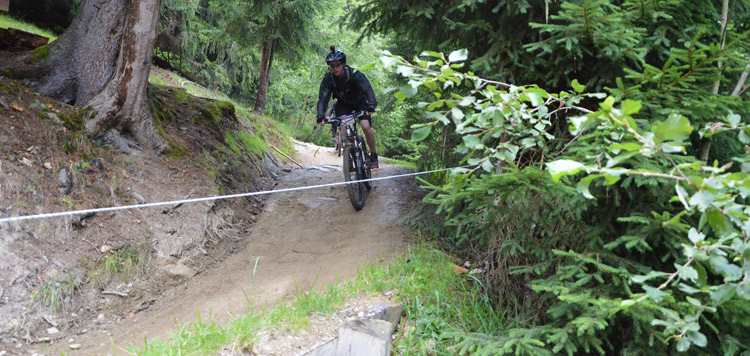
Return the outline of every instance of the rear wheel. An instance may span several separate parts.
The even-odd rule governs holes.
[[[336,131],[335,129],[333,136],[334,134],[335,145],[335,149],[337,153],[337,155],[339,158],[342,154],[342,147],[341,136],[337,129]]]
[[[343,150],[343,168],[345,179],[348,182],[356,181],[361,179],[362,166],[365,163],[360,159],[358,163],[358,158],[356,154],[356,149],[350,145],[346,145]],[[363,208],[365,201],[365,188],[364,183],[360,182],[355,183],[350,183],[346,185],[349,198],[355,210],[359,211]]]

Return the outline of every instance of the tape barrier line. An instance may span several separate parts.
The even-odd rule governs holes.
[[[417,176],[470,167],[470,166],[464,166],[440,169],[422,172],[418,172],[399,175],[366,179],[347,182],[337,182],[310,186],[287,188],[282,189],[226,195],[197,198],[160,202],[121,206],[60,212],[12,217],[0,219],[0,224],[30,220],[69,216],[124,210],[145,208],[192,203],[204,202],[208,201],[230,199],[253,196],[266,195],[280,193],[314,189],[366,182],[386,180]]]

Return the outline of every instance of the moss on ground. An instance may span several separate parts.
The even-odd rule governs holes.
[[[159,121],[155,121],[155,126],[161,137],[165,139],[170,147],[163,153],[169,157],[173,159],[179,159],[184,157],[187,153],[187,149],[181,144],[177,142],[168,134]]]
[[[96,111],[90,107],[86,107],[74,110],[67,114],[62,112],[58,113],[57,115],[63,123],[66,128],[72,131],[79,131],[83,130],[86,121],[90,118],[96,115]]]
[[[247,122],[253,127],[256,138],[262,142],[262,152],[265,152],[269,147],[269,145],[273,145],[281,151],[288,155],[293,156],[296,154],[292,142],[276,122],[266,117],[260,116],[247,116]],[[261,148],[256,146],[256,150]]]
[[[242,143],[245,150],[252,154],[259,156],[265,153],[267,149],[267,145],[265,141],[260,137],[258,135],[254,135],[249,132],[245,131],[241,131],[236,134]]]
[[[153,100],[151,103],[151,107],[154,117],[155,121],[160,122],[158,123],[165,122],[171,122],[173,118],[172,114],[168,108],[158,100]]]
[[[29,60],[29,64],[34,64],[45,59],[49,57],[50,52],[49,51],[49,44],[42,46],[35,49],[31,51],[32,55],[32,56]]]
[[[228,101],[217,101],[203,105],[199,108],[200,112],[199,117],[204,120],[211,122],[217,123],[221,122],[223,117],[229,117],[235,115],[235,109],[234,104]]]

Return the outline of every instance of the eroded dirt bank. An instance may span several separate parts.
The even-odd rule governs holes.
[[[145,310],[134,314],[122,315],[120,321],[107,323],[93,323],[86,333],[73,337],[73,342],[82,346],[73,354],[127,354],[122,350],[129,346],[141,346],[145,337],[165,338],[182,324],[196,319],[198,311],[204,320],[209,316],[220,323],[227,322],[234,315],[256,306],[268,306],[292,296],[297,288],[324,287],[329,284],[352,277],[361,264],[388,258],[401,251],[410,233],[409,229],[397,223],[420,197],[411,177],[377,182],[368,196],[365,208],[357,213],[351,206],[343,186],[275,194],[267,196],[265,208],[237,251],[213,267],[204,271],[175,288],[168,290]],[[331,149],[297,143],[298,161],[307,167],[294,169],[281,178],[276,189],[321,184],[340,181],[343,174],[337,169],[341,161]],[[374,173],[375,177],[406,173],[405,169],[385,165]],[[68,351],[69,339],[51,346],[51,352]]]
[[[158,208],[125,210],[0,224],[0,355],[51,353],[50,349],[70,340],[147,310],[160,296],[181,285],[192,275],[209,269],[246,244],[243,240],[262,208],[262,199],[249,198],[221,202],[217,201]],[[147,150],[124,154],[103,145],[83,132],[82,127],[91,114],[90,110],[66,105],[35,93],[19,82],[0,76],[0,217],[5,217],[138,204],[267,189],[275,183],[271,171],[277,168],[273,156],[256,154],[255,158],[228,139],[244,133],[257,139],[269,141],[275,137],[261,132],[262,124],[237,116],[231,103],[190,96],[181,88],[157,87],[150,89],[153,109],[158,113],[161,134],[171,145],[162,157]]]
[[[271,305],[292,295],[296,288],[323,287],[337,279],[351,278],[359,264],[387,258],[399,251],[410,231],[396,224],[419,197],[410,178],[376,182],[363,211],[354,212],[343,186],[274,195],[129,210],[0,225],[0,355],[81,355],[126,354],[124,348],[143,345],[144,336],[164,338],[198,316],[224,322],[250,307]],[[128,205],[319,184],[341,180],[340,159],[332,150],[298,143],[296,160],[308,168],[300,168],[275,152],[253,152],[244,139],[259,139],[287,151],[293,150],[262,118],[237,117],[232,104],[190,96],[178,87],[154,87],[151,91],[152,106],[171,149],[162,157],[144,150],[131,155],[119,153],[86,136],[81,129],[90,112],[40,96],[17,82],[0,76],[0,207],[0,217]],[[402,168],[383,166],[374,176],[401,174]]]

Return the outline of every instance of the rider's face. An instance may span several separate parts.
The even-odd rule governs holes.
[[[335,76],[338,76],[343,72],[344,66],[340,61],[336,61],[328,63],[331,70]]]

